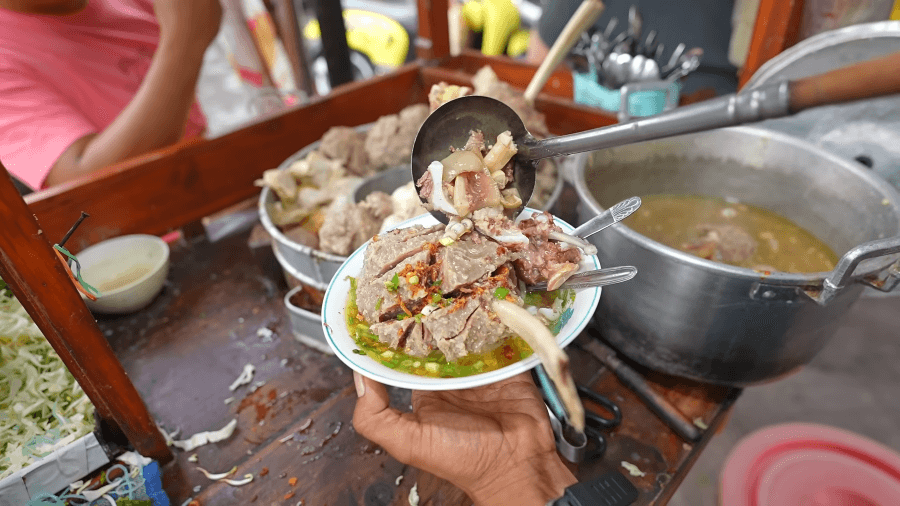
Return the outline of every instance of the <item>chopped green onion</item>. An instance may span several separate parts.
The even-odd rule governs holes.
[[[359,349],[354,349],[353,352],[354,354],[361,355],[365,355],[367,354],[363,351]]]
[[[407,278],[407,282],[411,285],[415,285],[418,284],[419,280],[419,278],[417,275],[413,275]]]
[[[383,298],[379,298],[376,303],[375,307],[376,311],[381,309],[382,304],[383,302]]]
[[[385,286],[387,290],[393,292],[398,290],[399,286],[399,277],[397,273],[395,273],[391,281],[387,282],[385,282]]]
[[[417,323],[421,323],[422,319],[422,315],[420,314],[416,314],[415,317],[414,317]]]
[[[435,292],[432,296],[432,301],[435,305],[436,304],[440,303],[441,299],[442,299],[440,295],[436,293]]]
[[[508,289],[504,287],[499,287],[495,289],[494,293],[494,297],[498,299],[498,300],[502,300],[506,298],[509,293],[509,289]]]
[[[444,246],[449,246],[453,244],[455,242],[452,238],[448,237],[443,237],[438,241]]]
[[[438,287],[441,286],[442,282],[442,281],[440,278],[432,283],[432,286]]]

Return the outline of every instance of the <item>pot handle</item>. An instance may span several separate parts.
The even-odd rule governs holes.
[[[821,290],[803,290],[807,295],[821,305],[825,305],[831,301],[841,289],[850,283],[850,279],[860,262],[871,258],[900,253],[900,235],[890,238],[871,241],[858,246],[850,250],[842,257],[829,277],[824,280]],[[882,292],[889,292],[900,284],[900,259],[892,265],[877,275],[859,281]]]

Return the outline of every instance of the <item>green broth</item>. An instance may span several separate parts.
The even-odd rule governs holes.
[[[518,336],[510,337],[493,350],[483,353],[466,355],[455,362],[448,362],[442,353],[436,349],[426,357],[416,357],[391,348],[385,343],[379,341],[376,335],[369,330],[369,325],[358,313],[356,302],[356,278],[349,277],[351,288],[346,309],[348,331],[358,347],[353,353],[364,354],[386,366],[399,371],[420,376],[449,378],[470,376],[499,369],[528,357],[534,353],[529,345]],[[526,304],[547,307],[551,306],[557,298],[563,298],[563,308],[570,306],[575,294],[573,290],[559,290],[552,292],[535,292],[526,295]],[[558,334],[560,320],[552,322],[550,329]]]

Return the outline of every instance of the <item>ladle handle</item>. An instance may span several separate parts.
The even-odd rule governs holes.
[[[536,72],[525,91],[524,96],[526,102],[532,104],[540,91],[546,83],[553,71],[562,60],[582,33],[598,19],[604,8],[603,3],[599,0],[584,0],[565,26]]]
[[[900,92],[900,51],[880,58],[863,62],[815,76],[799,79],[792,82],[790,92],[790,109],[792,113],[814,107],[876,97]]]
[[[728,95],[671,110],[658,115],[574,134],[540,140],[529,139],[519,143],[519,156],[528,159],[539,159],[597,150],[650,140],[705,131],[786,116],[806,108],[892,94],[900,91],[900,52],[878,59],[792,82],[785,81],[768,84],[741,93]]]

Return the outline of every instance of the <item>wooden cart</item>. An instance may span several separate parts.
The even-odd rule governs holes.
[[[279,298],[267,306],[238,297],[247,278],[239,272],[252,262],[249,253],[238,253],[247,243],[212,244],[202,240],[184,243],[173,252],[173,284],[181,283],[181,298],[168,291],[170,306],[158,320],[145,314],[129,319],[95,319],[81,299],[50,245],[58,242],[83,210],[91,215],[66,244],[74,252],[104,239],[133,232],[161,235],[180,228],[188,238],[203,234],[198,221],[257,194],[253,181],[305,145],[317,140],[332,126],[365,124],[415,103],[425,103],[430,85],[443,81],[466,85],[478,68],[489,63],[502,80],[524,90],[536,68],[504,58],[488,58],[473,52],[450,58],[446,16],[447,0],[419,0],[419,60],[385,76],[341,86],[325,97],[258,122],[220,138],[174,146],[110,167],[99,177],[62,185],[21,198],[8,177],[0,177],[0,272],[94,404],[98,414],[113,433],[122,433],[138,452],[166,464],[174,459],[151,413],[165,412],[165,406],[152,385],[190,365],[184,354],[208,347],[204,356],[214,357],[212,347],[228,345],[221,335],[240,333],[247,325],[270,326],[289,335]],[[249,434],[208,456],[216,469],[238,465],[261,480],[267,458],[272,469],[296,464],[297,452],[272,439],[275,434],[301,433],[305,420],[319,416],[320,432],[324,418],[348,425],[353,402],[351,378],[335,360],[311,358],[305,350],[306,371],[274,375],[271,384],[288,392],[292,385],[317,384],[318,392],[292,405],[299,419],[285,415],[255,437]],[[624,452],[636,439],[655,433],[658,456],[651,466],[671,480],[639,479],[643,504],[664,504],[714,431],[709,430],[702,440],[687,442],[678,438],[628,394],[618,394],[634,413],[623,425],[621,439],[612,438],[611,450]],[[356,472],[370,473],[376,483],[387,483],[387,475],[408,472],[389,456],[371,451],[330,457],[308,465],[308,477],[299,476],[310,504],[345,493],[357,498],[380,493],[390,497],[378,505],[402,500],[371,483],[319,481],[340,470],[347,481]],[[614,124],[615,116],[572,103],[572,76],[557,71],[535,103],[555,135]],[[658,378],[648,373],[656,388],[691,417],[703,417],[712,428],[721,425],[737,392]],[[792,18],[802,3],[763,0],[746,75],[785,47]],[[215,504],[241,503],[260,497],[265,505],[291,494],[290,489],[256,486],[246,489],[209,488],[204,494]],[[193,486],[207,483],[181,455],[168,469],[167,484],[177,503],[190,495]],[[611,373],[597,373],[601,368],[586,349],[574,359],[583,381],[602,389],[627,392]],[[437,504],[457,504],[465,497],[458,490],[436,478],[418,474],[419,494]],[[217,430],[230,415],[221,408],[195,414],[209,423],[197,430]],[[202,323],[204,310],[225,317],[225,309],[248,315],[240,323]],[[200,308],[191,304],[208,289],[226,291],[218,306]],[[334,434],[343,444],[364,444],[360,437],[346,428],[343,435]],[[182,353],[164,360],[146,347]],[[325,385],[317,379],[330,374],[338,377]],[[262,407],[252,393],[245,401]],[[415,481],[407,480],[398,489],[408,490]],[[258,391],[274,396],[275,389]],[[271,404],[283,397],[262,400]],[[162,360],[146,367],[151,358]]]

